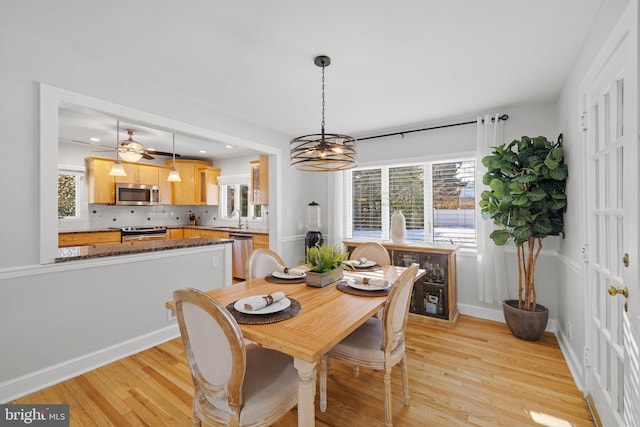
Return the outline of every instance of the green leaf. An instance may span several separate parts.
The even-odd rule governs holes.
[[[559,162],[549,157],[547,157],[544,162],[545,166],[547,166],[550,170],[554,170],[559,167]]]
[[[538,201],[543,200],[547,197],[547,193],[543,190],[541,188],[537,188],[527,193],[527,197],[532,201],[534,202]]]
[[[515,206],[522,206],[526,205],[530,203],[528,198],[526,197],[528,196],[519,196],[514,199],[512,203]]]
[[[493,240],[496,245],[501,246],[505,245],[509,240],[511,237],[508,231],[503,229],[501,230],[495,230],[490,234],[490,238]]]
[[[566,165],[561,165],[565,167],[559,167],[555,169],[550,170],[549,172],[549,176],[555,180],[560,181],[566,180],[566,179],[568,175],[566,167]]]

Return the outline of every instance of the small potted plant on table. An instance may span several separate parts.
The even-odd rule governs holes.
[[[349,259],[340,246],[328,246],[324,244],[312,247],[306,249],[307,259],[306,264],[309,268],[306,274],[306,285],[317,287],[322,287],[337,281],[343,278],[343,263]]]
[[[533,138],[523,136],[520,140],[494,147],[492,154],[483,158],[482,163],[487,169],[482,182],[491,189],[482,192],[482,199],[479,203],[483,217],[492,220],[498,228],[489,235],[495,244],[501,246],[513,241],[517,248],[518,276],[518,299],[503,301],[503,310],[507,324],[515,337],[533,341],[537,340],[545,330],[548,319],[548,309],[535,301],[537,297],[534,276],[536,264],[542,247],[542,239],[547,236],[564,234],[564,224],[563,215],[567,205],[567,198],[565,191],[568,172],[563,160],[564,155],[560,137],[557,144],[541,136]]]

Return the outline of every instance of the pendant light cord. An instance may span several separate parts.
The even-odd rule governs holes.
[[[322,116],[321,127],[322,139],[324,142],[325,128],[325,66],[323,62],[322,69],[322,93],[321,97],[322,101]]]

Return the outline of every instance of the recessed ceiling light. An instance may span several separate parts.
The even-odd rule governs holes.
[[[229,144],[225,145],[225,148],[230,149],[234,148],[233,147],[232,145],[227,145]]]
[[[199,150],[199,153],[204,154],[208,153],[207,152],[206,150]]]
[[[93,142],[99,142],[101,141],[100,138],[94,137],[90,137],[89,140]]]
[[[156,151],[156,149],[154,148],[149,147],[149,148],[146,149],[149,151]]]

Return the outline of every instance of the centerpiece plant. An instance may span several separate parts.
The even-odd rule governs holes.
[[[482,182],[491,189],[483,191],[479,205],[484,219],[492,219],[497,228],[489,235],[493,242],[500,246],[513,242],[517,248],[518,276],[518,292],[517,309],[534,312],[538,309],[535,282],[535,268],[542,246],[542,238],[564,234],[564,214],[567,204],[567,197],[565,193],[568,170],[564,162],[564,151],[560,141],[554,143],[543,136],[531,138],[524,135],[520,140],[494,147],[491,155],[484,157],[481,162],[487,169]]]
[[[314,246],[306,249],[306,264],[309,268],[307,275],[307,284],[320,287],[336,281],[343,277],[343,263],[348,260],[347,254],[342,249],[339,245],[333,246],[323,245]]]

